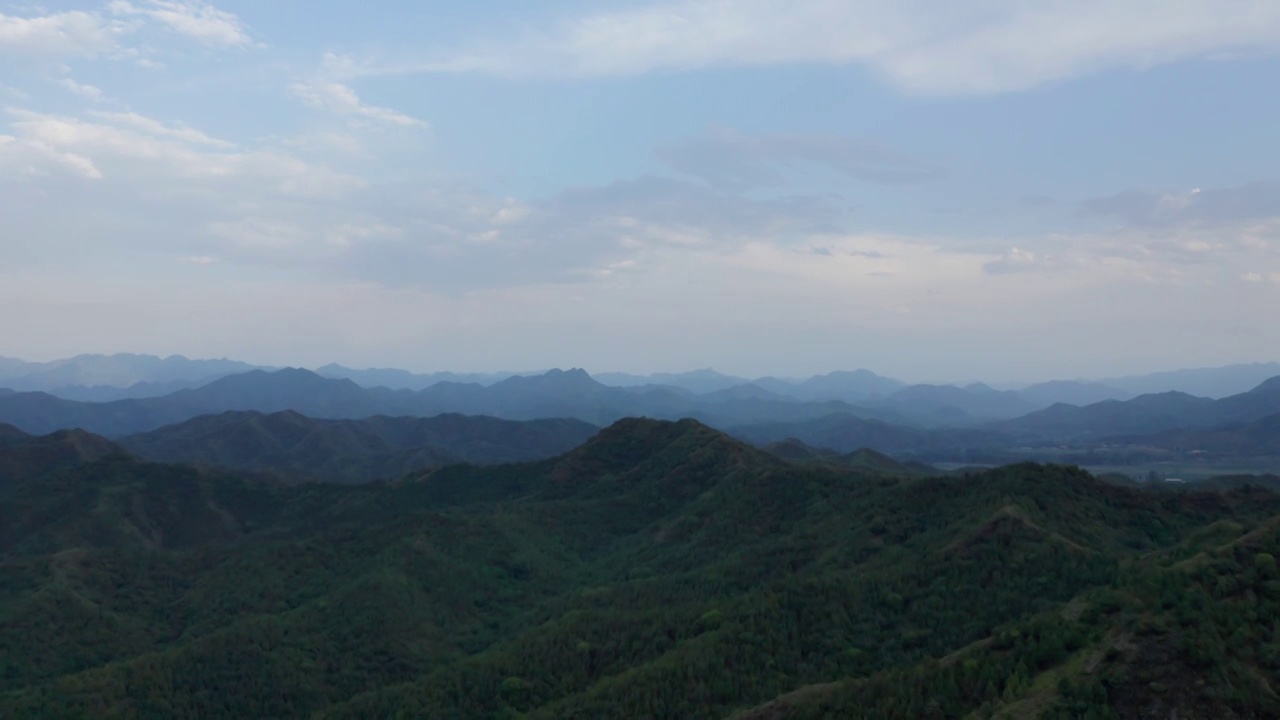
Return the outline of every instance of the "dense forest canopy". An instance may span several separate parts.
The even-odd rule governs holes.
[[[623,420],[566,455],[529,464],[447,467],[366,485],[286,484],[227,471],[141,462],[103,439],[80,432],[37,438],[9,433],[0,448],[0,709],[12,717],[251,717],[696,718],[1143,717],[1178,709],[1184,717],[1272,717],[1280,709],[1271,688],[1280,664],[1278,636],[1280,495],[1238,481],[1217,492],[1155,492],[1105,483],[1071,467],[1026,464],[955,476],[922,477],[867,453],[848,463],[781,459],[696,423]]]

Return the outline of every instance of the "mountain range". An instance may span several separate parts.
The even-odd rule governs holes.
[[[423,417],[447,413],[491,416],[514,420],[571,417],[600,426],[629,415],[670,418],[693,417],[717,424],[771,420],[797,421],[839,412],[876,417],[888,415],[875,409],[860,409],[842,402],[805,403],[785,398],[761,397],[703,397],[659,386],[626,389],[603,386],[581,370],[554,370],[538,376],[515,376],[489,386],[443,382],[419,391],[364,388],[350,380],[325,378],[301,368],[269,372],[260,370],[221,378],[200,388],[183,390],[156,398],[141,398],[102,403],[87,403],[65,400],[46,393],[17,393],[0,397],[0,420],[37,434],[74,426],[112,437],[145,432],[200,416],[237,410],[270,413],[291,410],[316,419],[366,418],[378,415]]]
[[[37,435],[74,427],[115,438],[147,433],[207,415],[242,412],[273,414],[289,411],[309,419],[426,418],[444,414],[482,416],[517,421],[564,418],[599,427],[625,417],[693,418],[761,446],[788,439],[844,453],[867,448],[899,458],[938,462],[1005,462],[1020,458],[1057,458],[1035,448],[1070,446],[1086,452],[1103,445],[1141,445],[1141,438],[1167,433],[1227,427],[1220,434],[1280,412],[1280,378],[1272,378],[1249,391],[1216,400],[1179,393],[1165,393],[1077,406],[1062,404],[1012,417],[1032,406],[1021,394],[984,386],[906,386],[881,399],[855,404],[837,400],[803,401],[780,394],[755,382],[700,394],[689,390],[657,385],[606,387],[580,369],[510,377],[492,384],[440,382],[418,391],[363,387],[350,379],[327,378],[304,369],[258,370],[222,377],[205,385],[160,396],[99,403],[71,401],[45,393],[0,393],[0,421]],[[441,454],[436,446],[433,455],[421,455],[416,462],[500,458]],[[166,455],[166,459],[201,462],[207,457]],[[408,467],[388,460],[384,470]],[[1144,453],[1124,452],[1131,459]]]
[[[252,371],[280,369],[225,359],[193,360],[180,356],[162,357],[133,354],[85,355],[54,361],[38,363],[0,357],[0,386],[21,391],[42,391],[67,399],[97,402],[162,395],[181,389],[199,387],[219,377]],[[1058,380],[1021,386],[993,383],[1005,391],[1013,391],[1037,410],[1058,403],[1084,405],[1109,400],[1127,400],[1139,395],[1175,391],[1216,399],[1243,392],[1280,373],[1280,363],[1253,363],[1096,380]],[[807,378],[749,377],[727,375],[708,368],[684,373],[656,373],[645,375],[605,372],[595,374],[596,381],[612,387],[664,386],[704,394],[752,384],[785,397],[803,401],[838,400],[855,404],[880,401],[907,387],[907,383],[865,370],[841,371]],[[418,391],[443,382],[489,386],[518,375],[539,375],[545,372],[456,373],[450,372],[418,373],[397,369],[358,369],[330,363],[314,370],[323,377],[352,380],[365,388],[381,387]]]
[[[194,360],[178,355],[163,358],[149,355],[131,354],[100,355],[96,354],[45,362],[27,362],[11,358],[0,357],[0,386],[17,391],[53,392],[62,398],[98,402],[135,397],[151,397],[205,384],[217,378],[263,368],[251,364],[226,359]]]
[[[1275,555],[1280,552],[1280,495],[1241,485],[1220,492],[1154,491],[1105,484],[1077,469],[1027,464],[945,478],[903,477],[809,461],[794,464],[696,423],[627,419],[614,424],[564,455],[528,464],[437,468],[385,483],[288,485],[229,471],[140,461],[105,439],[74,430],[40,438],[0,431],[0,525],[0,717],[279,717],[597,718],[683,720],[851,718],[1277,717],[1280,645],[1261,623],[1280,614]]]
[[[290,480],[358,482],[397,478],[413,470],[459,463],[489,464],[536,460],[561,454],[580,445],[599,431],[598,427],[572,419],[550,419],[519,422],[481,416],[441,415],[429,418],[403,418],[375,417],[359,420],[316,420],[290,410],[276,413],[236,412],[202,416],[146,433],[121,438],[118,444],[138,457],[154,461],[262,472]]]
[[[1143,395],[1128,401],[1106,401],[1082,407],[1061,404],[997,425],[1002,429],[1022,436],[1043,440],[1097,440],[1111,437],[1152,434],[1181,429],[1202,429],[1230,423],[1250,422],[1280,412],[1280,376],[1265,381],[1249,391],[1216,400],[1175,392]]]

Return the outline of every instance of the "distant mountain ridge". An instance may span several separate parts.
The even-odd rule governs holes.
[[[512,420],[572,418],[600,426],[625,417],[644,416],[673,419],[691,416],[715,425],[773,420],[799,421],[838,412],[882,418],[886,413],[858,408],[836,401],[813,403],[765,397],[703,398],[663,387],[617,388],[601,385],[580,369],[554,370],[540,376],[514,376],[490,386],[445,382],[418,391],[365,388],[348,379],[325,378],[308,370],[294,368],[271,372],[260,370],[224,377],[204,386],[154,398],[127,399],[104,403],[85,403],[61,399],[45,393],[18,393],[0,397],[0,420],[29,433],[43,434],[64,428],[81,428],[110,437],[131,435],[190,420],[194,417],[231,411],[279,412],[289,410],[317,419],[357,419],[380,415],[426,417],[449,413],[492,416]]]
[[[1216,400],[1177,392],[1141,395],[1129,401],[1106,401],[1082,407],[1062,404],[996,425],[998,429],[1025,437],[1046,439],[1093,440],[1116,436],[1149,435],[1177,430],[1204,429],[1227,423],[1255,421],[1280,411],[1280,375],[1261,383],[1249,391]]]
[[[481,416],[443,415],[428,418],[376,417],[358,420],[318,420],[290,411],[271,413],[234,411],[216,415],[200,416],[187,422],[119,439],[120,446],[146,460],[272,473],[285,478],[354,483],[399,477],[409,472],[456,463],[490,464],[536,460],[560,455],[585,442],[599,431],[599,427],[571,419],[513,421]]]
[[[1101,384],[1121,389],[1134,395],[1159,393],[1174,390],[1197,396],[1218,399],[1246,392],[1270,378],[1280,376],[1280,362],[1264,362],[1260,363],[1237,364],[1208,368],[1200,368],[1158,372],[1142,375],[1098,380]]]
[[[642,374],[602,372],[592,376],[602,385],[642,392],[642,388],[679,390],[701,395],[728,391],[740,386],[755,386],[786,398],[805,402],[840,401],[853,405],[889,409],[922,424],[967,424],[994,419],[1004,419],[1061,403],[1083,406],[1109,400],[1128,400],[1140,395],[1176,391],[1202,397],[1221,398],[1245,392],[1268,378],[1280,375],[1280,363],[1272,362],[1183,370],[1100,380],[1051,380],[1006,391],[1003,401],[973,391],[978,385],[938,384],[916,386],[863,369],[827,373],[806,378],[748,377],[730,375],[708,368],[686,372]],[[24,392],[46,392],[62,399],[90,402],[159,397],[184,389],[195,389],[221,377],[257,370],[274,371],[278,368],[225,359],[195,360],[179,355],[164,357],[123,353],[114,355],[84,355],[48,362],[30,362],[0,356],[0,388]],[[445,383],[491,387],[512,377],[536,377],[547,372],[442,372],[420,373],[391,368],[355,368],[332,363],[315,368],[315,373],[326,378],[352,380],[363,388],[420,391]],[[889,399],[910,387],[934,387],[938,397],[922,400],[917,389],[900,397],[901,405]],[[955,394],[954,390],[967,390],[968,396]]]
[[[0,386],[17,391],[56,391],[89,393],[98,388],[114,388],[121,389],[138,387],[145,392],[148,385],[164,386],[168,391],[206,383],[215,378],[262,368],[251,364],[227,359],[193,360],[180,355],[161,357],[150,355],[128,354],[105,355],[88,354],[47,362],[28,362],[10,358],[0,358]]]

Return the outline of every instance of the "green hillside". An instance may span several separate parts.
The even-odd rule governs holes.
[[[1152,707],[1190,717],[1275,717],[1275,553],[1280,496],[1252,486],[1215,493],[1152,493],[1103,483],[1074,468],[1025,464],[956,478],[897,478],[818,463],[791,463],[697,424],[624,419],[567,455],[526,465],[454,466],[369,485],[282,485],[221,473],[76,450],[83,439],[33,439],[0,449],[0,459],[38,441],[61,449],[50,464],[31,459],[0,488],[0,716],[123,718],[710,718],[1148,717]]]

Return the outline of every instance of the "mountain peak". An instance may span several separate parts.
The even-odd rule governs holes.
[[[550,370],[544,374],[544,377],[549,377],[570,379],[577,380],[589,380],[593,378],[584,369],[575,367],[567,370],[563,370],[558,368]]]
[[[564,479],[626,472],[673,452],[684,459],[697,450],[720,445],[731,454],[742,452],[769,456],[693,419],[684,419],[676,422],[641,418],[624,418],[605,428],[583,445],[564,457],[557,468],[557,476]]]

